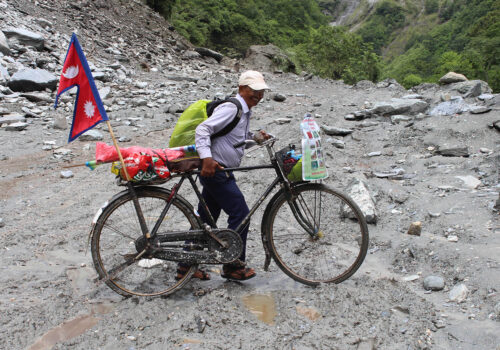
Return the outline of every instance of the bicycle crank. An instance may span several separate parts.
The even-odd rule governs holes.
[[[209,250],[215,252],[215,259],[220,263],[229,263],[239,258],[242,252],[243,244],[240,235],[235,231],[228,229],[220,229],[212,232],[218,239],[210,239],[209,244]]]

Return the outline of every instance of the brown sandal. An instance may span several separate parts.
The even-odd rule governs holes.
[[[221,277],[231,280],[242,281],[250,279],[256,276],[256,271],[252,268],[241,267],[235,268],[223,266],[223,272],[221,275]]]
[[[202,280],[210,280],[211,278],[210,274],[202,269],[199,269],[195,271],[191,277],[192,278],[196,278]],[[188,271],[189,267],[182,266],[178,266],[177,270],[177,274],[175,278],[177,280],[179,280],[183,278]]]

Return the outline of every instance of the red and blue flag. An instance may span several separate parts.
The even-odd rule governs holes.
[[[94,127],[101,122],[108,120],[107,115],[101,100],[87,61],[75,33],[73,33],[63,67],[62,73],[60,79],[54,108],[57,108],[58,99],[62,93],[76,86],[78,91],[77,92],[74,110],[73,120],[69,137],[68,142],[71,142],[85,132]]]

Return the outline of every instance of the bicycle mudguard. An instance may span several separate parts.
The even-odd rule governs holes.
[[[265,255],[264,270],[267,272],[271,261],[271,255],[268,248],[268,241],[267,241],[265,229],[268,225],[268,219],[270,211],[274,204],[280,196],[284,194],[285,190],[282,188],[276,193],[275,193],[268,203],[263,214],[263,218],[261,224],[261,238],[263,243]],[[290,187],[293,189],[310,183],[303,180],[303,182],[299,182],[290,184]]]

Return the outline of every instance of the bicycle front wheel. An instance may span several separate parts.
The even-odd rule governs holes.
[[[138,257],[142,248],[137,248],[136,241],[143,236],[130,192],[124,192],[106,206],[93,228],[91,240],[91,249],[94,265],[99,276],[109,287],[119,294],[126,296],[154,296],[170,294],[184,285],[190,278],[197,266],[192,265],[182,279],[176,280],[177,262],[161,260],[146,256]],[[135,189],[148,229],[152,230],[169,199],[170,191],[156,187],[144,187]],[[166,232],[174,228],[178,231],[202,228],[192,210],[185,202],[177,198],[173,202],[159,228],[158,232]]]
[[[349,196],[322,184],[310,183],[292,187],[292,197],[289,202],[285,192],[278,196],[271,208],[264,227],[269,249],[277,265],[290,277],[302,283],[309,285],[317,285],[321,283],[340,283],[354,274],[360,266],[365,258],[368,246],[368,229],[364,216],[359,208]]]

